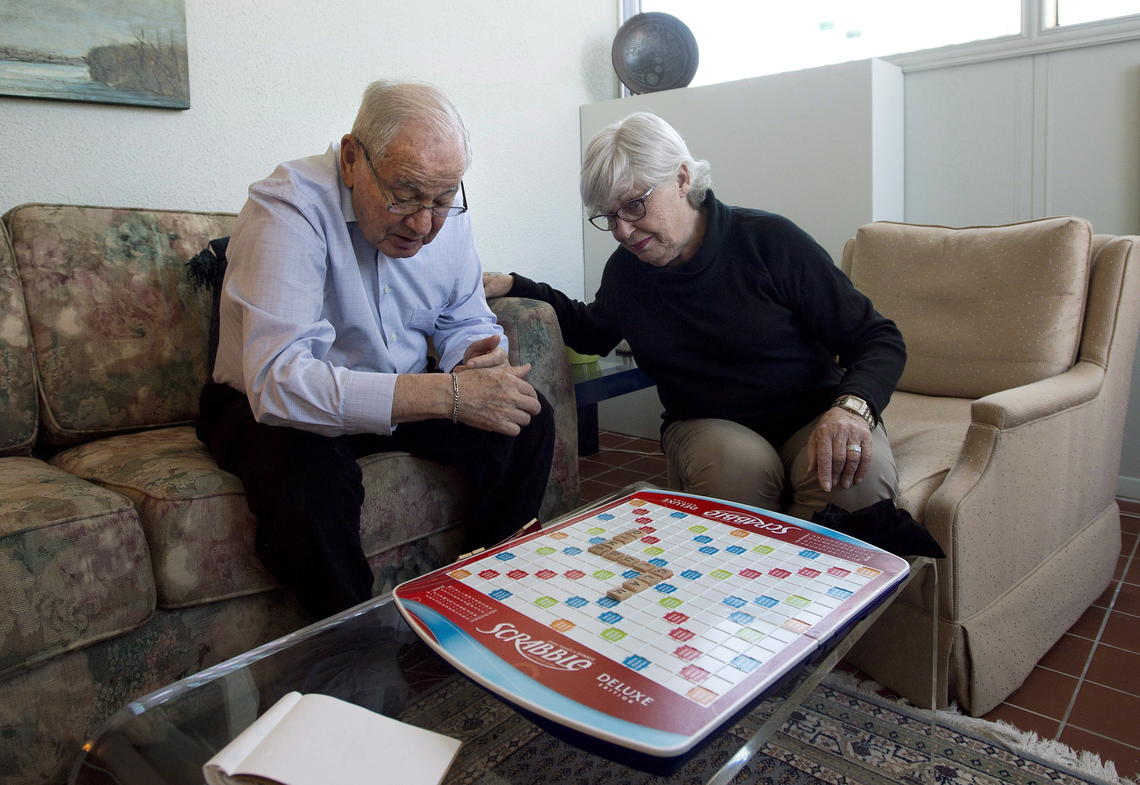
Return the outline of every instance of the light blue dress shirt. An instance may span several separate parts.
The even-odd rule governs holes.
[[[256,419],[265,424],[289,426],[328,435],[393,432],[392,407],[397,374],[425,371],[429,336],[440,358],[440,367],[449,370],[461,361],[469,343],[492,334],[504,335],[483,297],[480,260],[475,252],[468,213],[448,218],[437,236],[412,258],[389,258],[364,239],[355,220],[350,193],[341,180],[338,165],[339,143],[334,143],[325,154],[281,164],[268,178],[251,185],[248,200],[235,222],[227,252],[228,264],[221,297],[219,343],[213,378],[247,394]]]

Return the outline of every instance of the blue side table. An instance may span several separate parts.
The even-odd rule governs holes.
[[[578,455],[592,455],[598,451],[598,403],[630,392],[654,386],[654,382],[638,367],[631,356],[615,354],[590,363],[571,365],[577,407],[578,427]]]

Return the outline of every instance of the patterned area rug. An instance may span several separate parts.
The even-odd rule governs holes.
[[[1036,785],[1078,783],[1124,785],[1111,763],[1103,764],[1092,755],[1051,760],[982,734],[985,724],[939,711],[933,727],[931,714],[864,691],[834,676],[815,690],[782,729],[733,779],[733,785],[776,783],[783,785],[887,785],[891,783],[946,785]],[[464,743],[444,785],[695,785],[704,784],[752,734],[758,724],[748,716],[719,736],[668,778],[646,774],[585,752],[550,736],[506,705],[459,675],[447,679],[400,719],[461,739]]]

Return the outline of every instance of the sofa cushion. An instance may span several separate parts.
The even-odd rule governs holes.
[[[248,508],[242,483],[233,475],[219,469],[190,426],[180,426],[108,437],[64,450],[51,458],[52,465],[128,496],[135,504],[149,545],[161,608],[186,607],[269,590],[279,585],[257,557],[254,543],[256,522]],[[376,575],[379,588],[387,588],[392,576],[414,577],[402,572],[393,573],[383,555],[404,545],[459,525],[467,492],[456,470],[402,453],[386,453],[361,458],[365,490],[361,524],[362,545],[375,570],[383,565],[388,572]],[[450,542],[438,545],[441,564],[455,557],[459,545],[458,538],[449,552]]]
[[[0,456],[6,455],[27,454],[36,439],[38,412],[34,374],[31,335],[22,291],[6,230],[0,227]]]
[[[925,394],[975,398],[1059,374],[1075,363],[1080,338],[1090,266],[1091,226],[1079,218],[1053,218],[1004,226],[955,228],[877,222],[860,228],[846,252],[844,267],[856,287],[871,298],[877,309],[897,323],[906,341],[909,357],[898,389]]]
[[[127,499],[30,457],[0,457],[0,679],[19,669],[141,626],[152,615],[156,594],[146,544],[135,510]]]
[[[371,564],[386,551],[432,534],[453,530],[461,536],[463,519],[470,503],[470,489],[458,469],[401,452],[386,452],[362,457],[358,461],[362,469],[365,499],[362,509],[361,528],[362,546]],[[457,550],[442,555],[446,563],[459,555]],[[458,547],[464,539],[460,536],[452,544]]]
[[[958,458],[971,421],[971,401],[967,399],[921,395],[899,391],[893,395],[883,417],[899,472],[899,505],[909,511],[916,521],[923,522],[928,500],[939,487]]]
[[[192,421],[196,416],[198,392],[206,379],[210,292],[195,290],[186,275],[185,263],[211,239],[228,233],[232,215],[53,205],[23,205],[5,215],[28,307],[42,397],[41,417],[45,440],[61,446],[116,432]]]
[[[189,426],[176,426],[99,439],[64,450],[51,458],[52,465],[118,492],[132,500],[137,510],[151,551],[159,607],[176,608],[264,591],[277,585],[254,552],[255,521],[247,506],[241,482],[231,474],[221,471]]]

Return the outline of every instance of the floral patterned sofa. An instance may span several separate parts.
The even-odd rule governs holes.
[[[239,480],[218,469],[193,433],[198,392],[207,375],[211,292],[194,289],[184,264],[214,238],[227,235],[233,215],[34,204],[9,210],[0,233],[0,780],[8,784],[62,782],[79,747],[102,720],[132,698],[253,647],[310,621],[260,564],[253,547],[254,526]],[[396,452],[362,459],[366,490],[361,534],[376,576],[376,593],[456,557],[467,489],[449,468]],[[558,443],[542,515],[547,519],[576,505],[578,489],[574,392],[556,319],[548,305],[504,297],[493,304],[510,340],[512,361],[533,363],[530,379],[556,408]]]

